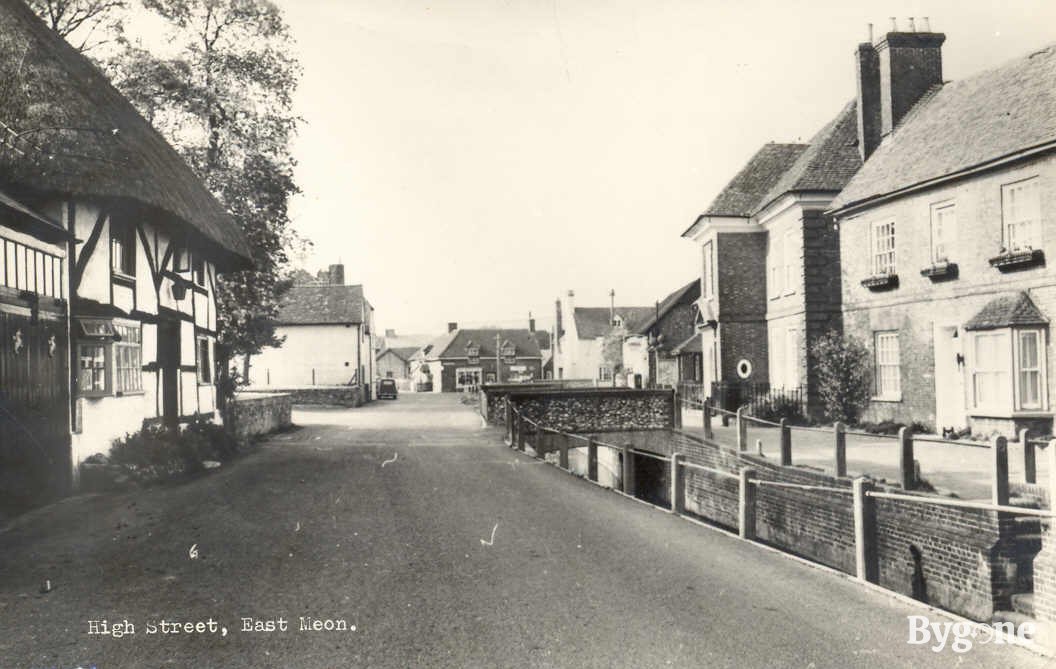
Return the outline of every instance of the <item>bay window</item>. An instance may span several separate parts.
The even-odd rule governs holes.
[[[1045,374],[1045,334],[1042,328],[1004,328],[1000,329],[974,332],[971,349],[971,382],[972,404],[976,411],[1004,415],[1016,411],[1041,411],[1046,409]]]

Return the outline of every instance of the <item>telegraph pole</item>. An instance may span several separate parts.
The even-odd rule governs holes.
[[[501,334],[497,332],[496,337],[496,383],[502,383],[501,374]]]

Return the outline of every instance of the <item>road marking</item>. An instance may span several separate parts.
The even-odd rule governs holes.
[[[199,555],[197,544],[195,543],[190,547],[189,552],[189,556],[191,560],[198,559]]]
[[[398,453],[395,453],[393,458],[389,460],[384,461],[381,465],[382,468],[386,466],[387,464],[392,463],[396,461],[398,457]]]
[[[487,541],[483,539],[480,539],[481,544],[487,546],[491,546],[494,544],[495,534],[499,523],[496,523],[492,531],[491,535],[491,539]]]

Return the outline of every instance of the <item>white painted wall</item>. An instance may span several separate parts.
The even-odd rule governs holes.
[[[266,348],[262,353],[251,357],[250,385],[275,387],[304,386],[313,385],[313,369],[315,385],[341,385],[349,383],[356,374],[357,365],[369,366],[368,371],[373,368],[373,352],[368,348],[363,348],[361,359],[359,353],[361,344],[360,325],[287,325],[276,328],[277,336],[286,338],[281,348]]]

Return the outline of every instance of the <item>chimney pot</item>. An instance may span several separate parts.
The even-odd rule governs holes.
[[[386,329],[385,332],[385,337],[388,338],[396,338],[396,331],[393,329]]]
[[[567,296],[570,297],[574,297],[575,295],[574,291],[572,290],[568,290],[567,292]]]
[[[924,32],[931,32],[930,25],[929,17],[924,16],[926,17],[922,17],[922,27]]]
[[[890,17],[891,25],[891,32],[898,32],[898,29],[896,17]]]
[[[909,31],[912,32],[916,32],[915,17],[910,17],[909,20]]]
[[[449,322],[448,325],[448,333],[451,333],[458,329],[458,326],[457,322]]]
[[[872,22],[867,24],[868,41],[871,45],[874,41],[874,31]]]

